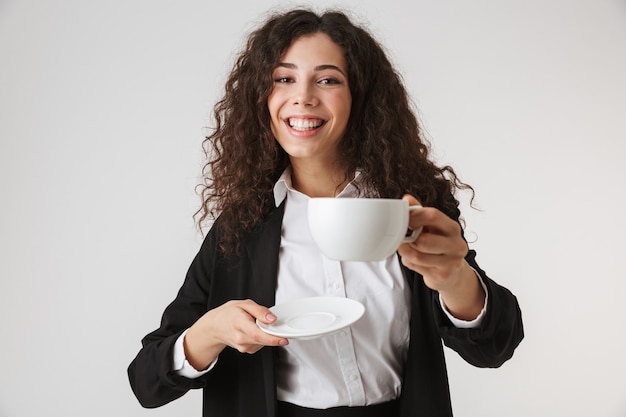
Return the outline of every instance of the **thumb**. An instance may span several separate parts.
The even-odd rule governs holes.
[[[420,206],[422,205],[420,201],[417,198],[410,194],[406,194],[401,198],[409,203],[409,206],[419,205]]]
[[[265,324],[270,324],[276,321],[276,316],[271,312],[269,308],[258,304],[251,300],[247,300],[247,302],[241,306],[247,313],[256,319]]]

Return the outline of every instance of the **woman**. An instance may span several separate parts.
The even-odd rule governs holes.
[[[160,328],[144,337],[142,349],[128,369],[131,385],[142,406],[157,407],[179,397],[192,388],[204,388],[204,416],[452,416],[442,341],[475,366],[496,367],[508,360],[523,337],[521,314],[514,295],[488,278],[475,262],[475,253],[466,247],[454,191],[469,187],[459,181],[451,167],[441,168],[432,163],[402,83],[379,44],[366,31],[351,23],[344,14],[330,11],[320,16],[308,10],[296,10],[270,17],[261,28],[252,33],[227,82],[225,96],[215,107],[216,130],[205,140],[207,159],[199,222],[216,218],[175,300],[165,310]],[[310,197],[371,197],[402,198],[426,208],[411,213],[410,227],[424,227],[417,241],[400,245],[396,254],[381,262],[338,262],[322,257],[313,244],[306,225],[306,204]],[[262,332],[254,321],[270,324],[277,320],[267,307],[302,297],[320,295],[354,298],[367,306],[365,316],[345,331],[308,341],[290,340]]]

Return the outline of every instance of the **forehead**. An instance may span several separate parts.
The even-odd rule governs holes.
[[[342,48],[337,44],[326,34],[318,31],[317,33],[304,35],[293,40],[291,44],[285,51],[281,57],[281,62],[285,62],[299,64],[311,63],[315,65],[324,64],[330,64],[335,65],[345,70],[346,66],[345,56]]]

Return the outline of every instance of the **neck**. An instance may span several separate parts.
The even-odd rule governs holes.
[[[344,178],[344,171],[337,166],[332,168],[327,166],[323,167],[302,166],[302,164],[292,164],[291,180],[293,188],[302,193],[310,197],[334,197],[341,192],[352,178]]]

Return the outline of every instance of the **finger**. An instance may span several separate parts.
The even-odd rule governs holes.
[[[257,328],[253,337],[254,340],[257,344],[265,346],[284,346],[290,344],[287,338],[271,335],[262,331],[261,329]]]
[[[414,207],[419,206],[420,210],[416,210],[410,211],[409,216],[409,223],[408,228],[414,233],[410,236],[418,236],[422,231],[424,225],[416,223],[413,219],[415,211],[420,211],[423,208],[419,200],[418,200],[413,196],[409,194],[405,194],[402,199],[408,202],[409,206]]]
[[[440,255],[448,255],[462,257],[466,255],[468,250],[467,243],[458,237],[456,238],[428,232],[423,232],[415,241],[410,243],[410,247],[417,251],[425,254]]]
[[[261,330],[252,317],[248,315],[250,319],[245,325],[241,325],[232,336],[232,342],[231,346],[243,353],[254,353],[261,349],[264,346],[284,346],[288,344],[288,340],[285,338],[271,335]]]
[[[456,237],[461,235],[461,230],[460,225],[438,209],[430,207],[425,207],[425,208],[411,212],[409,226],[414,229],[421,226],[424,227],[424,231],[452,237]]]
[[[250,327],[246,329],[246,332],[253,341],[253,343],[265,346],[284,346],[289,343],[287,338],[271,335],[261,330],[255,322],[257,318],[261,323],[270,324],[276,321],[277,317],[266,307],[258,304],[252,300],[249,299],[242,302],[241,307],[245,312],[251,316]]]
[[[276,321],[276,316],[271,312],[269,308],[258,304],[252,300],[247,299],[243,301],[240,306],[244,311],[254,318],[265,324],[270,324]]]
[[[408,256],[404,256],[402,259],[406,266],[418,268],[423,271],[425,268],[432,269],[438,269],[445,270],[450,266],[457,263],[458,258],[442,254],[429,254],[421,252],[413,252]]]
[[[247,332],[255,344],[266,346],[284,346],[289,343],[287,338],[272,335],[264,331],[255,323],[254,323]]]
[[[401,257],[402,264],[409,268],[418,272],[425,276],[428,275],[447,276],[449,273],[458,269],[464,261],[464,252],[458,251],[447,253],[432,254],[419,251],[407,244],[398,251]]]

